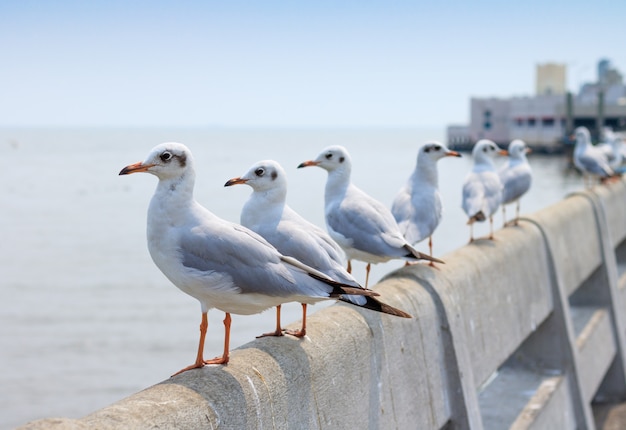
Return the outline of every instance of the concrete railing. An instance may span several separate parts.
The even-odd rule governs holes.
[[[385,301],[414,315],[414,319],[395,318],[338,304],[311,315],[304,340],[291,337],[258,339],[233,351],[228,366],[212,366],[184,373],[80,419],[49,419],[27,424],[24,429],[56,428],[63,429],[97,428],[102,429],[181,428],[195,429],[294,428],[336,429],[343,428],[419,429],[594,428],[592,402],[626,398],[625,338],[626,334],[626,276],[618,273],[626,264],[626,182],[622,181],[577,194],[523,219],[518,226],[498,230],[495,241],[479,240],[445,256],[446,265],[438,269],[418,264],[393,272],[375,287]]]

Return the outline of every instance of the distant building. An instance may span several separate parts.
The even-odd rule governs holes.
[[[536,68],[536,96],[564,94],[567,92],[566,83],[566,65],[563,64],[548,63],[544,64],[538,64]]]
[[[506,145],[513,139],[522,139],[535,149],[551,152],[561,151],[576,126],[583,125],[589,128],[596,138],[605,125],[617,130],[626,130],[626,90],[621,73],[612,67],[609,61],[603,59],[598,64],[598,82],[582,84],[578,95],[569,94],[566,89],[566,65],[549,63],[537,65],[536,73],[536,96],[501,98],[470,98],[470,125],[450,125],[447,130],[449,146],[459,149],[469,149],[479,139],[490,139],[501,145]]]

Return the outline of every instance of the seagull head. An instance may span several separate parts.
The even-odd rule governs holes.
[[[252,187],[254,191],[265,191],[275,189],[282,189],[286,190],[286,173],[279,163],[273,160],[264,160],[258,162],[251,166],[249,170],[244,175],[228,180],[224,186],[230,186],[238,184],[246,184]]]
[[[461,154],[453,150],[449,150],[446,146],[439,142],[435,141],[430,141],[420,147],[418,154],[419,159],[424,157],[431,160],[435,162],[442,158],[450,156],[461,157]]]
[[[524,141],[519,139],[514,139],[509,145],[507,151],[501,151],[501,155],[508,155],[512,158],[517,159],[521,159],[525,158],[525,155],[532,152],[528,147]]]
[[[191,152],[185,145],[179,143],[169,142],[155,146],[144,161],[131,164],[125,167],[120,171],[119,175],[126,175],[139,172],[145,172],[153,174],[162,180],[169,179],[175,179],[183,177],[189,171],[193,169],[193,160]]]
[[[575,140],[576,138],[576,143],[579,144],[583,145],[585,144],[589,144],[591,141],[589,130],[585,127],[581,126],[582,127],[577,127],[574,132]]]
[[[338,170],[350,171],[351,165],[351,160],[347,150],[341,146],[329,146],[322,151],[315,160],[306,161],[300,164],[298,168],[313,166],[317,166],[331,172]]]
[[[500,155],[500,150],[496,144],[492,141],[487,139],[480,139],[474,146],[472,153],[475,163],[479,164],[486,163],[493,164],[493,159],[498,155]]]

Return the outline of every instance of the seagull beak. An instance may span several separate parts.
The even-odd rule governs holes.
[[[316,166],[320,164],[319,162],[311,160],[303,162],[296,167],[299,168],[300,168],[312,166]]]
[[[119,175],[126,175],[134,173],[142,172],[146,172],[146,171],[155,165],[153,164],[143,164],[142,162],[139,162],[132,164],[125,167],[119,172]]]
[[[531,148],[526,148],[525,151],[526,154],[529,154],[533,152]]]
[[[226,187],[238,184],[244,184],[249,181],[248,180],[240,177],[235,177],[237,178],[233,178],[227,181],[224,186]]]
[[[445,155],[447,156],[462,157],[460,153],[459,152],[450,150]]]
[[[499,155],[508,156],[509,154],[507,150],[500,150],[498,153]]]

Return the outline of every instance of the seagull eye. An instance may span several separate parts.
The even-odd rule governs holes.
[[[262,177],[265,173],[265,169],[261,168],[257,168],[255,171],[255,174],[260,177]]]
[[[169,161],[172,157],[172,154],[169,152],[165,152],[160,155],[160,159],[165,162]]]

